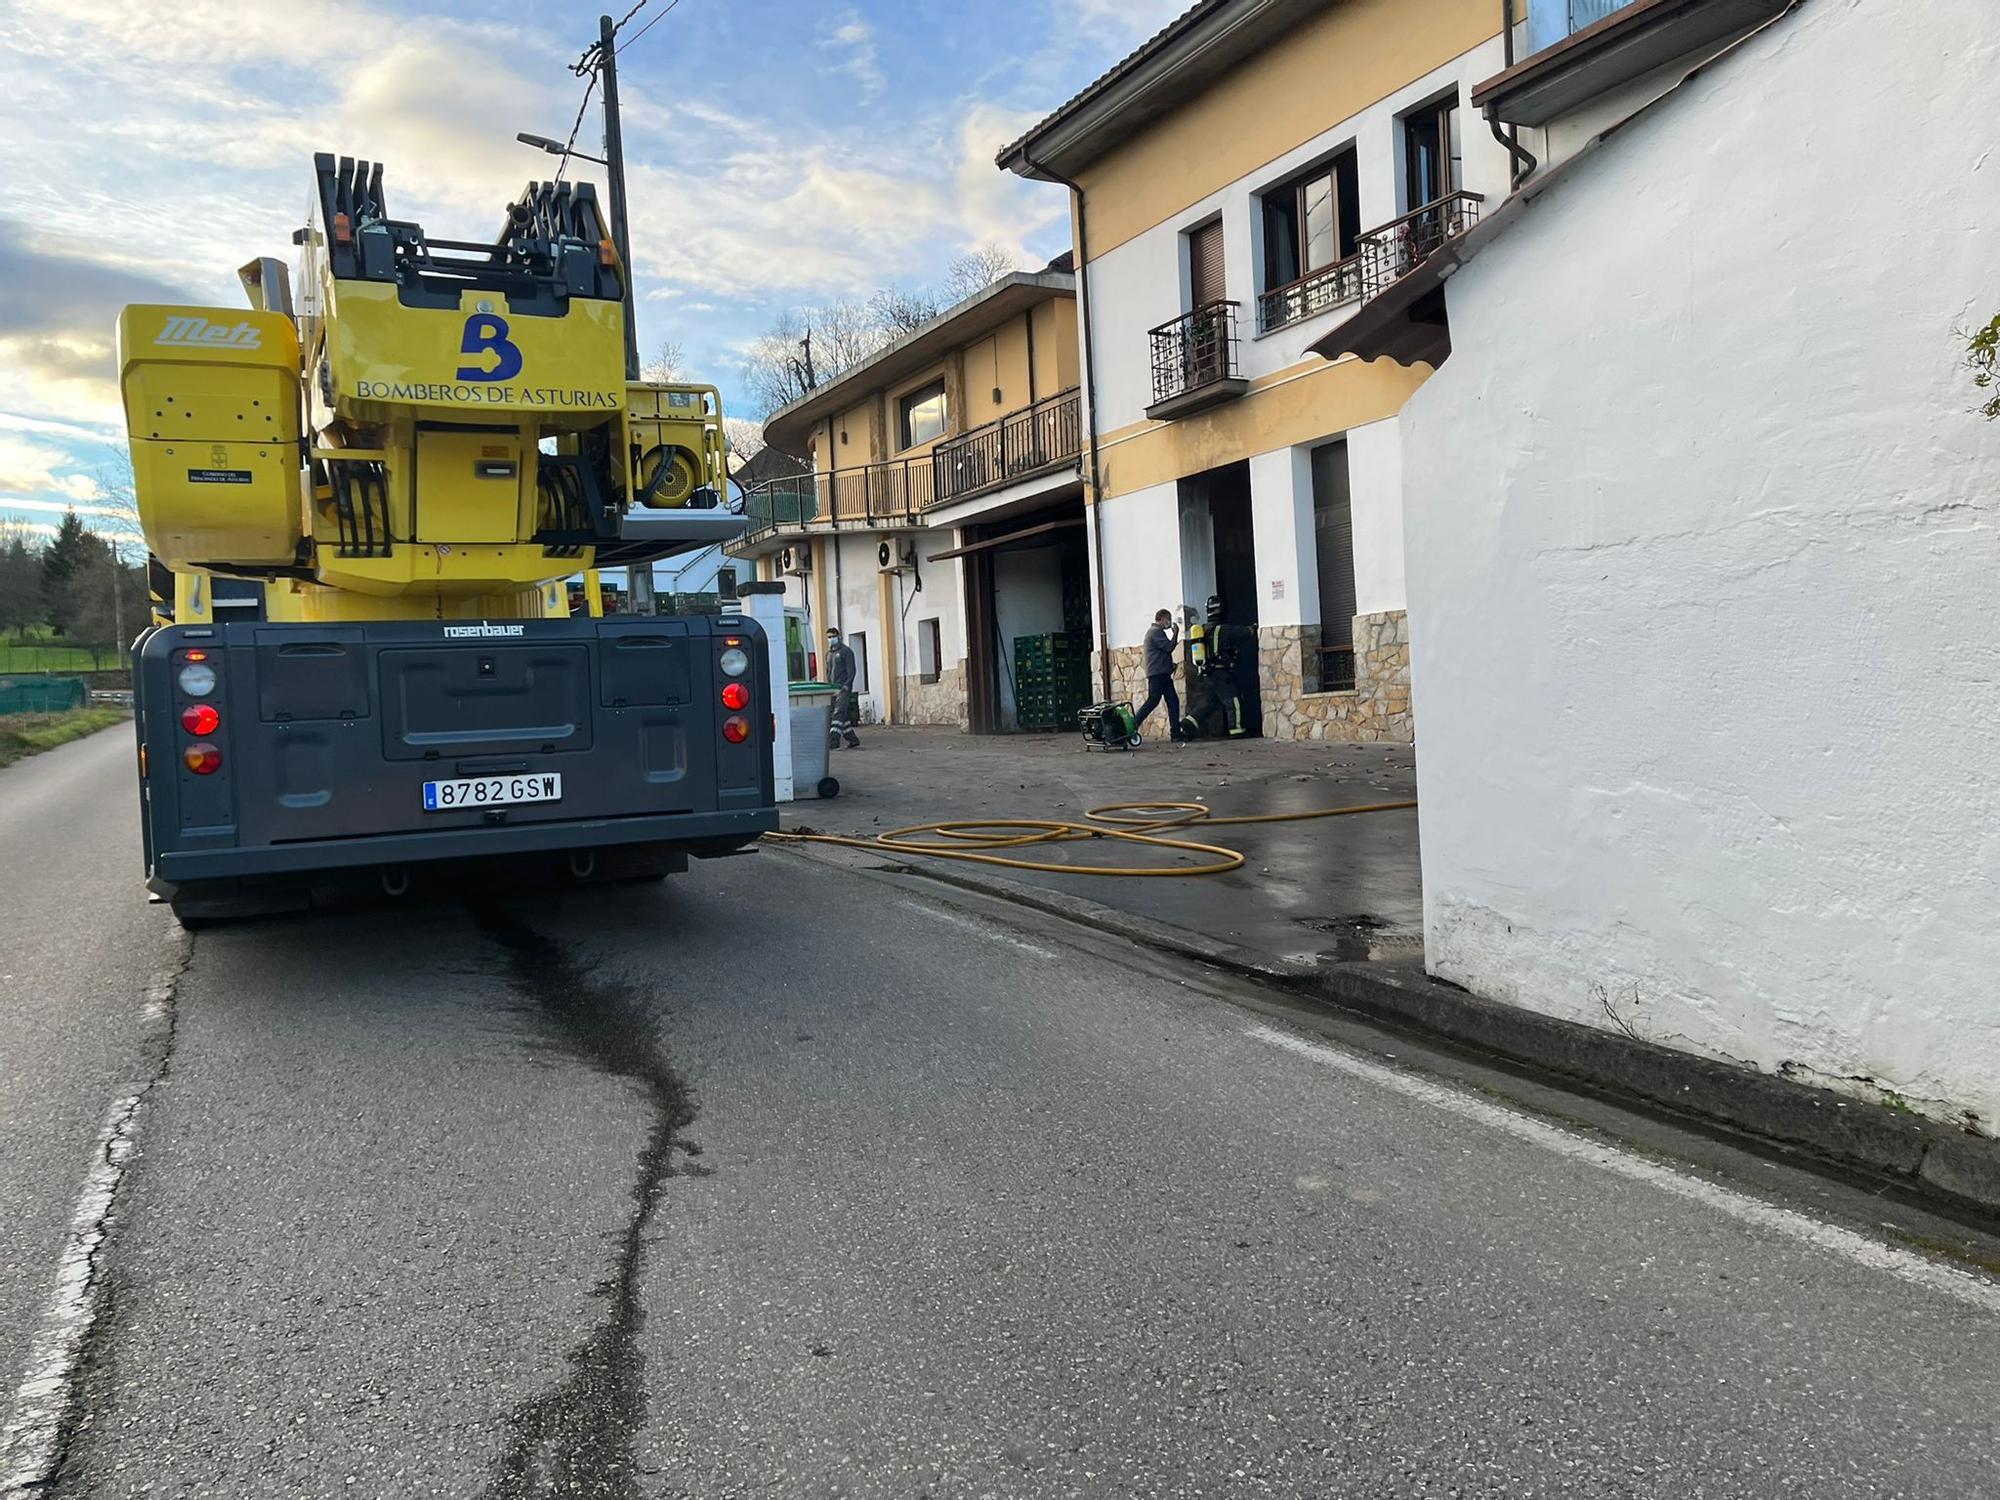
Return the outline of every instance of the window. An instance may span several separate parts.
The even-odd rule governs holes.
[[[1458,191],[1462,183],[1462,151],[1456,93],[1454,93],[1403,116],[1405,159],[1405,212],[1413,211]]]
[[[920,679],[923,683],[938,683],[941,678],[941,622],[939,618],[933,617],[918,620],[918,652]]]
[[[944,434],[946,420],[945,387],[941,378],[902,397],[900,403],[901,447],[907,449],[932,440]]]
[[[734,600],[737,596],[738,574],[734,567],[726,567],[718,570],[716,578],[716,592],[721,600]]]
[[[1190,310],[1199,309],[1211,303],[1226,300],[1226,290],[1222,223],[1216,219],[1188,231],[1186,235],[1189,271]]]
[[[866,634],[859,632],[853,632],[846,637],[846,642],[854,654],[855,660],[855,677],[852,690],[857,694],[866,693],[869,689],[868,652]]]
[[[1348,257],[1355,253],[1359,225],[1357,157],[1352,148],[1263,195],[1264,251],[1264,277],[1266,290],[1283,287]]]
[[[1357,605],[1353,550],[1352,508],[1346,439],[1341,439],[1318,446],[1310,453],[1320,632],[1319,685],[1321,691],[1351,690],[1355,684],[1353,621]]]

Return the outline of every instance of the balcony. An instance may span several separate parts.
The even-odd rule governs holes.
[[[1079,392],[1072,389],[1044,399],[1026,408],[939,444],[934,451],[933,503],[942,504],[959,500],[1074,462],[1081,452],[1082,440]]]
[[[1355,254],[1259,297],[1259,333],[1267,333],[1343,304],[1368,300],[1417,268],[1441,246],[1474,226],[1484,195],[1461,190],[1357,236]]]
[[[1145,409],[1148,419],[1167,420],[1187,415],[1241,396],[1249,385],[1240,373],[1237,322],[1238,302],[1217,300],[1150,331],[1153,403]]]
[[[1297,280],[1264,293],[1259,298],[1259,333],[1267,333],[1357,299],[1361,296],[1360,260],[1358,255],[1334,263]]]
[[[923,509],[936,501],[932,454],[917,457],[772,480],[753,488],[743,499],[747,524],[743,545],[752,545],[773,534],[852,527],[862,529],[917,528]]]
[[[1477,223],[1482,194],[1458,190],[1357,237],[1357,251],[1351,259],[1359,263],[1359,297],[1364,301],[1379,294],[1413,271],[1447,242],[1465,233]]]

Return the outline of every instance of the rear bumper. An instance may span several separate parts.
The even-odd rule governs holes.
[[[148,886],[163,895],[190,882],[308,873],[436,861],[500,857],[646,844],[666,845],[686,850],[692,846],[742,844],[779,827],[775,806],[742,811],[656,815],[369,835],[356,838],[244,847],[159,852]]]

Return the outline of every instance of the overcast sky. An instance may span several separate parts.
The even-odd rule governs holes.
[[[319,150],[383,160],[389,209],[446,238],[489,239],[504,204],[555,161],[513,141],[516,130],[566,137],[584,89],[568,68],[594,35],[602,5],[520,0],[0,0],[0,518],[50,526],[67,503],[89,512],[99,475],[124,447],[111,340],[117,308],[132,300],[242,306],[234,269],[259,253],[287,256],[312,188],[311,155]],[[642,351],[671,337],[683,346],[691,378],[713,379],[735,403],[741,350],[783,306],[885,283],[926,284],[958,250],[995,241],[1036,262],[1067,246],[1064,192],[999,173],[993,152],[1156,30],[1188,0],[855,0],[682,0],[641,37],[636,34],[668,1],[650,0],[628,27],[620,60]],[[600,129],[594,103],[578,145],[597,153]]]

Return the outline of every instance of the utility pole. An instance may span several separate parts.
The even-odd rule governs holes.
[[[121,575],[124,567],[117,547],[114,543],[111,548],[111,574],[114,628],[114,640],[120,666],[128,665],[126,655],[129,645],[125,638],[123,628]]]
[[[603,131],[612,239],[620,264],[624,309],[625,375],[628,382],[638,381],[640,371],[636,329],[634,277],[631,258],[616,63],[616,25],[609,15],[600,16],[600,37],[597,51],[603,98]],[[655,609],[651,563],[628,567],[628,606],[634,613],[651,615]]]

